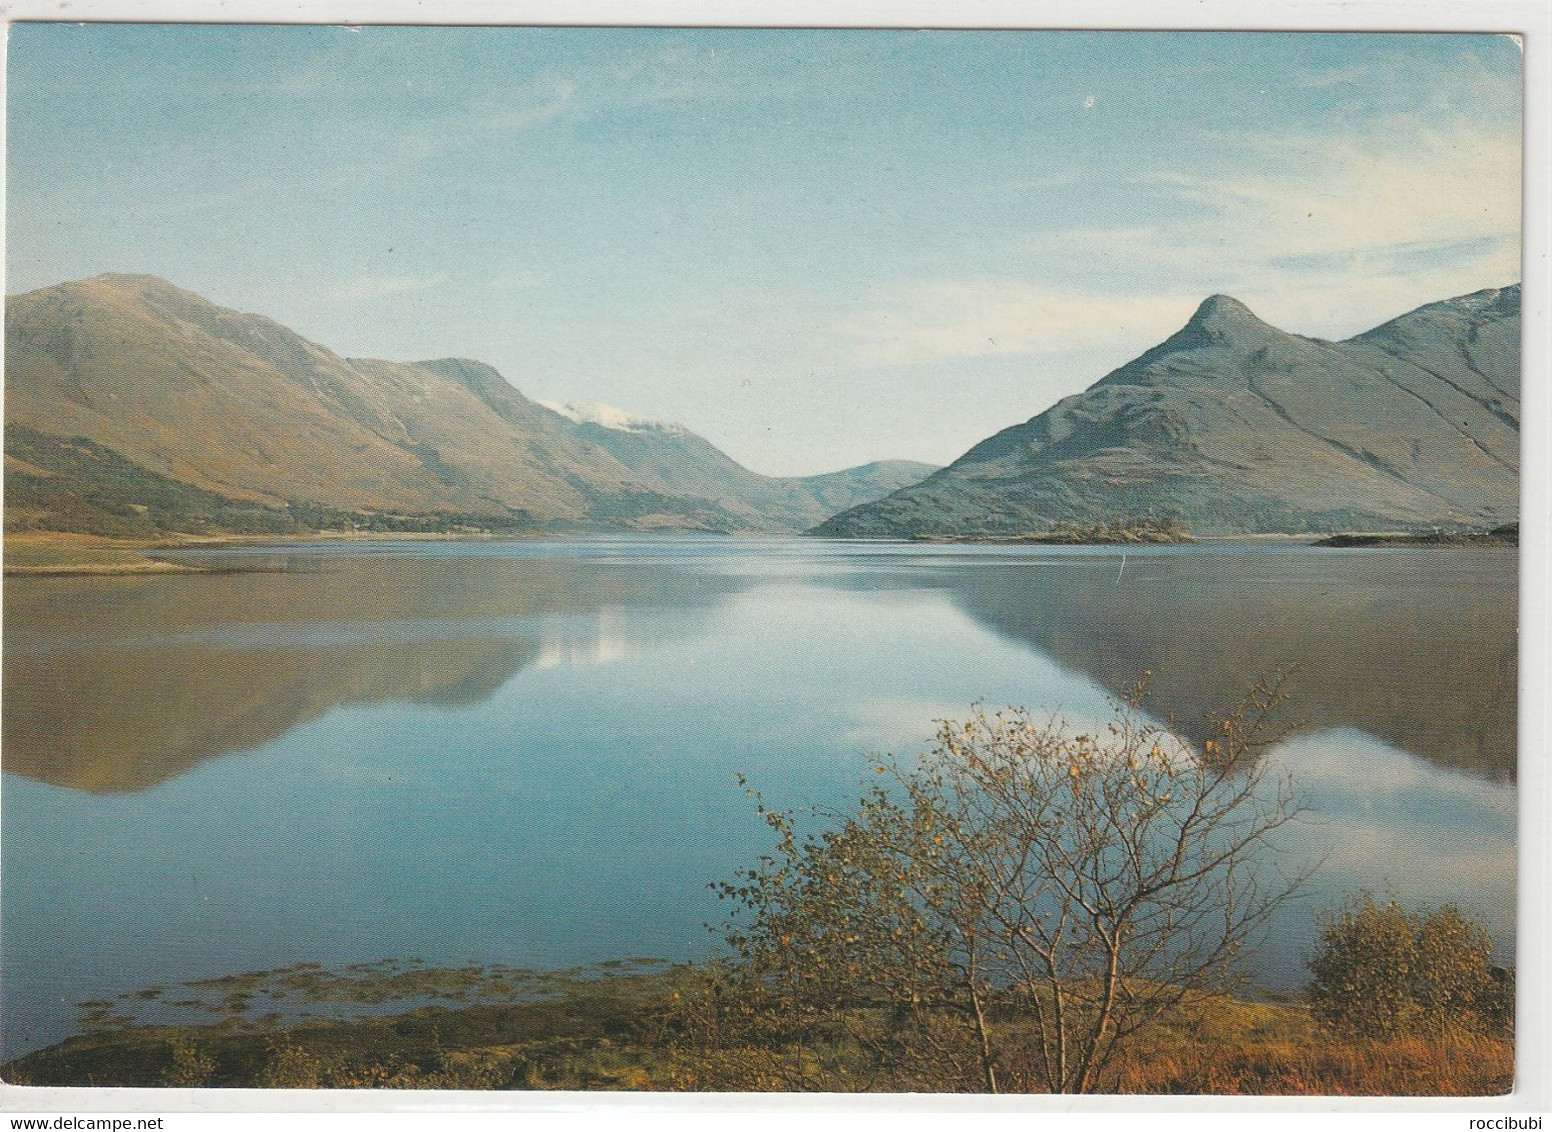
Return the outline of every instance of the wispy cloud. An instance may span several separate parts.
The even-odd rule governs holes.
[[[642,102],[680,102],[704,97],[710,89],[723,85],[716,80],[727,78],[726,57],[712,47],[671,42],[651,53],[609,68],[621,94],[628,90],[630,99]]]
[[[1212,292],[1234,293],[1275,324],[1299,333],[1342,338],[1428,301],[1519,278],[1520,152],[1518,136],[1466,120],[1388,116],[1359,131],[1248,136],[1206,135],[1208,159],[1134,173],[1125,209],[1111,214],[1121,223],[1053,228],[1032,234],[1010,268],[992,275],[923,277],[878,288],[832,328],[860,365],[895,365],[1008,355],[1037,355],[1096,349],[1143,348],[1179,327],[1199,300]]]
[[[1168,292],[1128,294],[1086,291],[1019,278],[984,278],[924,281],[876,292],[864,309],[844,319],[836,329],[852,342],[855,359],[863,364],[894,365],[1001,355],[1044,354],[1114,345],[1118,340],[1150,341],[1188,317],[1196,300],[1188,294]]]
[[[1372,130],[1339,136],[1304,134],[1218,139],[1218,159],[1206,168],[1152,170],[1133,180],[1140,199],[1153,198],[1154,223],[1056,229],[1032,236],[1025,249],[1030,276],[1045,277],[1073,266],[1126,289],[1202,295],[1221,290],[1248,301],[1263,317],[1289,330],[1328,336],[1351,334],[1424,302],[1520,278],[1520,151],[1517,136],[1486,131],[1466,121],[1437,123],[1391,120]]]
[[[449,280],[449,273],[443,269],[428,275],[390,275],[362,276],[330,288],[326,295],[329,300],[336,302],[358,302],[398,295],[434,290]]]
[[[1250,238],[1250,248],[1263,254],[1306,255],[1338,251],[1347,253],[1455,243],[1476,238],[1518,238],[1520,206],[1520,139],[1486,133],[1464,121],[1437,128],[1420,123],[1353,136],[1299,135],[1221,139],[1231,173],[1162,171],[1147,178],[1180,200],[1200,205],[1211,224],[1231,227],[1231,235]]]

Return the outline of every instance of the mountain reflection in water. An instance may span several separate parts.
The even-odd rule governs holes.
[[[1205,713],[1230,706],[1259,672],[1298,663],[1285,720],[1299,731],[1273,753],[1310,801],[1310,815],[1272,851],[1277,862],[1325,861],[1307,900],[1277,919],[1250,972],[1263,987],[1300,987],[1318,910],[1361,887],[1412,903],[1455,903],[1487,929],[1509,962],[1515,933],[1515,555],[1491,551],[1338,551],[1249,545],[1129,550],[1124,571],[1117,550],[645,537],[511,543],[385,544],[229,553],[264,572],[107,579],[7,579],[4,632],[4,864],[1,1051],[15,1054],[67,1036],[80,1022],[72,1002],[302,961],[335,965],[416,956],[438,965],[493,961],[544,969],[639,954],[693,961],[716,948],[702,925],[724,915],[707,886],[768,851],[768,833],[737,781],[744,774],[774,807],[848,807],[877,750],[921,751],[937,718],[958,718],[976,698],[1090,726],[1107,718],[1106,699],[1152,670],[1151,711],[1174,713],[1187,737]]]
[[[974,621],[1121,696],[1150,671],[1152,708],[1174,715],[1181,733],[1200,740],[1204,718],[1233,705],[1256,676],[1294,665],[1284,722],[1295,731],[1354,728],[1437,764],[1496,780],[1514,777],[1516,710],[1516,557],[1500,551],[1241,551],[1233,548],[1130,555],[1123,573],[1116,554],[1049,555],[1039,549],[896,548],[858,553],[854,545],[793,542],[766,561],[712,543],[686,560],[572,552],[554,560],[535,547],[525,553],[295,554],[265,562],[279,570],[176,578],[13,580],[5,587],[5,770],[59,786],[100,792],[144,790],[216,755],[257,748],[340,705],[397,702],[473,704],[487,697],[525,667],[603,662],[632,648],[631,609],[676,610],[678,633],[715,634],[719,605],[752,587],[800,582],[842,589],[940,591]]]
[[[1310,551],[1277,556],[1228,554],[1132,555],[1120,580],[1115,560],[1069,557],[1048,571],[1024,570],[1022,583],[996,568],[956,572],[943,582],[961,609],[995,632],[1035,648],[1122,696],[1148,671],[1150,706],[1174,714],[1180,733],[1201,743],[1208,715],[1232,708],[1255,678],[1288,669],[1281,723],[1295,733],[1345,727],[1360,730],[1431,762],[1499,780],[1513,780],[1516,760],[1517,618],[1516,556],[1512,552],[1465,550],[1443,560],[1431,551]]]
[[[624,570],[595,563],[568,563],[563,571],[544,561],[502,557],[410,558],[338,556],[320,568],[156,579],[13,581],[6,584],[3,728],[4,770],[55,785],[94,792],[141,791],[182,773],[209,757],[258,748],[340,705],[403,702],[468,706],[487,698],[524,667],[599,662],[628,648],[624,609],[705,606],[732,588],[726,580],[651,567]]]

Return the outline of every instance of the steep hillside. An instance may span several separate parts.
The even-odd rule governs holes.
[[[438,512],[580,520],[587,515],[587,489],[615,490],[630,478],[614,461],[570,437],[562,419],[492,385],[480,366],[442,363],[414,366],[346,360],[263,317],[226,310],[153,277],[112,275],[43,289],[7,300],[6,422],[55,436],[85,438],[148,471],[220,495],[278,506],[295,501],[344,510]]]
[[[835,511],[802,482],[757,476],[685,429],[607,429],[528,400],[489,365],[460,359],[404,363],[342,357],[261,316],[224,309],[153,276],[107,275],[6,298],[7,526],[134,535],[169,530],[289,531],[331,526],[442,530],[467,524],[504,529],[545,526],[677,527],[729,531],[803,529]],[[894,473],[840,472],[857,486],[845,505],[880,497],[914,477]]]
[[[1296,336],[1269,326],[1232,298],[1211,296],[1177,334],[1074,397],[993,436],[923,482],[829,519],[816,534],[881,537],[1038,531],[1063,520],[1089,523],[1144,516],[1177,517],[1201,533],[1294,532],[1501,524],[1519,515],[1519,285],[1432,304],[1340,344]]]

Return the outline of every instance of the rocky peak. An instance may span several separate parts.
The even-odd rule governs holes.
[[[1176,364],[1178,355],[1206,349],[1224,349],[1247,354],[1264,349],[1281,349],[1297,339],[1261,320],[1245,304],[1227,295],[1215,294],[1203,300],[1182,328],[1166,340],[1110,374],[1096,384],[1096,389],[1152,383],[1156,375],[1155,366],[1163,365],[1166,372]]]
[[[1222,343],[1247,334],[1259,336],[1274,330],[1237,299],[1221,294],[1214,294],[1203,301],[1179,334],[1216,343]]]
[[[1487,288],[1451,301],[1451,305],[1473,316],[1489,315],[1512,316],[1521,314],[1521,286],[1517,283],[1503,288]]]

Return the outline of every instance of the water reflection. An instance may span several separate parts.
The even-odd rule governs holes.
[[[213,756],[258,748],[340,705],[401,702],[466,706],[483,701],[524,667],[604,663],[627,649],[627,609],[680,607],[690,630],[690,609],[712,603],[733,585],[712,575],[690,577],[660,566],[625,571],[593,563],[571,562],[563,570],[532,560],[464,556],[445,560],[341,557],[329,560],[287,558],[268,563],[284,570],[190,578],[15,580],[6,583],[3,736],[4,770],[58,786],[94,792],[133,791],[155,786]]]
[[[525,667],[609,663],[631,648],[627,609],[677,610],[681,632],[711,632],[718,603],[751,587],[814,583],[844,591],[939,590],[975,621],[1120,695],[1151,670],[1153,704],[1174,714],[1183,733],[1200,741],[1204,717],[1233,705],[1254,677],[1293,664],[1287,722],[1302,731],[1352,727],[1435,763],[1512,781],[1516,754],[1515,555],[1492,551],[1131,553],[1123,571],[1115,554],[1056,555],[968,548],[895,548],[863,554],[822,544],[636,543],[619,540],[484,550],[463,546],[235,555],[265,572],[189,578],[13,580],[5,587],[5,769],[53,784],[90,791],[143,790],[216,755],[260,747],[341,703],[477,703]]]
[[[1350,893],[1368,891],[1378,899],[1397,899],[1409,907],[1453,905],[1486,929],[1495,943],[1497,961],[1511,964],[1515,953],[1516,817],[1514,788],[1420,761],[1369,736],[1351,729],[1304,734],[1283,744],[1271,757],[1293,777],[1309,808],[1306,818],[1286,830],[1278,848],[1298,861],[1319,862],[1319,868],[1302,904],[1281,914],[1258,960],[1259,977],[1264,984],[1294,988],[1308,980],[1303,963],[1314,946],[1314,914],[1335,907]]]
[[[1156,702],[1185,720],[1230,703],[1250,676],[1286,659],[1303,663],[1294,711],[1307,729],[1278,752],[1316,808],[1287,851],[1328,860],[1310,902],[1280,920],[1257,977],[1282,990],[1300,985],[1316,908],[1359,886],[1414,902],[1457,901],[1509,946],[1514,922],[1514,556],[1463,552],[1356,554],[1240,549],[1130,555],[1118,586],[1118,554],[972,548],[659,540],[277,553],[271,573],[132,579],[14,579],[5,586],[5,713],[4,1050],[14,1053],[66,1035],[76,1021],[69,1003],[172,982],[309,960],[337,964],[417,955],[432,963],[500,961],[549,968],[640,953],[689,960],[715,946],[700,926],[723,915],[705,886],[768,851],[768,833],[736,782],[745,773],[775,806],[848,805],[868,770],[867,750],[920,750],[936,717],[959,717],[974,698],[1091,720],[1105,716],[1104,694],[1153,669]]]
[[[1075,557],[1053,562],[1050,569],[995,567],[956,571],[940,581],[969,615],[997,632],[1047,653],[1064,667],[1083,673],[1121,696],[1147,671],[1151,672],[1150,703],[1175,715],[1182,733],[1201,741],[1207,715],[1232,707],[1256,677],[1293,665],[1282,722],[1299,732],[1351,727],[1432,762],[1500,780],[1513,780],[1516,760],[1516,556],[1499,551],[1355,553],[1307,551],[1280,554],[1132,555],[1118,580],[1118,559]]]

